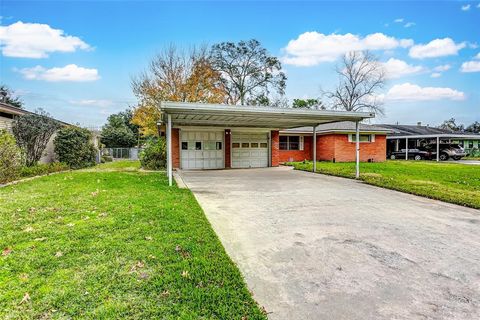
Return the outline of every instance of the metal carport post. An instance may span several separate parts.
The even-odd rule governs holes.
[[[172,133],[172,124],[171,115],[167,113],[167,170],[168,180],[169,186],[172,186],[173,182],[173,178],[172,176],[173,172],[172,153],[172,137],[171,139]]]
[[[356,127],[355,125],[356,134],[355,132],[356,138],[356,179],[358,179],[360,175],[360,152],[360,136],[359,132],[360,132],[359,126],[359,121],[356,121]]]
[[[316,153],[317,149],[316,140],[316,129],[317,125],[313,126],[313,139],[312,143],[313,147],[313,172],[316,172]]]

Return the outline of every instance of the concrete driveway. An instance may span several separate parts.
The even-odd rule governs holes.
[[[480,211],[457,206],[371,186],[352,180],[297,171],[281,168],[210,171],[188,171],[182,173],[183,179],[194,193],[230,256],[237,263],[258,303],[266,308],[271,319],[480,319]]]

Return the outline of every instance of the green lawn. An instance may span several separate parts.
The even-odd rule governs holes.
[[[2,252],[0,259],[0,319],[245,319],[266,319],[265,315],[252,298],[237,268],[227,255],[201,209],[189,190],[168,187],[164,173],[138,172],[139,164],[134,162],[114,162],[86,170],[68,172],[44,177],[0,189],[0,244]]]
[[[389,161],[379,163],[361,163],[360,166],[361,175],[360,179],[369,184],[423,196],[480,209],[480,166],[445,163],[438,163],[430,161]],[[355,178],[355,163],[345,163],[317,162],[317,171],[320,173],[351,178]],[[313,162],[297,162],[291,163],[296,169],[303,170],[312,171]]]

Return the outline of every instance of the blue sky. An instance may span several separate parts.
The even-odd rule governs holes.
[[[96,126],[102,125],[109,114],[122,110],[136,102],[130,87],[130,78],[145,68],[152,57],[164,47],[174,43],[181,47],[254,38],[259,40],[272,54],[280,57],[288,77],[286,94],[288,98],[319,97],[322,88],[327,90],[333,88],[337,81],[334,69],[337,59],[343,52],[353,49],[369,49],[384,63],[391,76],[380,95],[387,115],[374,120],[381,123],[414,123],[418,121],[435,125],[452,116],[465,124],[480,119],[480,1],[417,2],[413,1],[329,2],[322,1],[296,2],[279,1],[253,2],[216,1],[211,2],[109,1],[4,1],[0,2],[0,81],[15,90],[25,102],[28,109],[43,108],[57,118],[68,122]]]

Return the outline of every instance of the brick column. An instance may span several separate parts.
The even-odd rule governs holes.
[[[271,131],[271,166],[274,167],[280,166],[279,165],[279,131]]]
[[[229,129],[225,129],[224,136],[224,145],[225,143],[224,150],[225,168],[231,168],[231,130]]]
[[[177,128],[172,128],[172,167],[175,168],[180,168],[180,138],[179,129]]]

